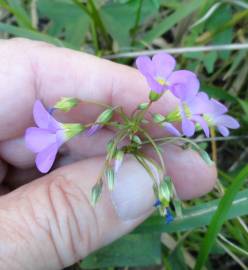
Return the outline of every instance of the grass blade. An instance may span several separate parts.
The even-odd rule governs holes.
[[[206,261],[217,236],[226,218],[228,212],[231,206],[236,194],[242,186],[242,185],[248,176],[248,166],[247,164],[240,172],[234,179],[234,180],[230,187],[227,189],[225,194],[221,200],[219,204],[218,208],[213,217],[210,224],[207,232],[203,240],[197,260],[196,265],[194,269],[196,270],[200,270],[202,268]]]

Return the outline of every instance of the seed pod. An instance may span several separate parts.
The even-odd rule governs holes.
[[[142,144],[142,140],[136,135],[135,134],[132,138],[132,141],[140,145]]]
[[[102,192],[102,185],[103,187],[102,180],[100,183],[96,183],[93,187],[91,191],[91,202],[93,206],[95,206],[100,197],[100,196]]]
[[[153,114],[153,119],[155,123],[160,123],[164,121],[165,121],[165,117],[163,115],[159,114]]]
[[[143,110],[147,109],[148,105],[150,104],[148,103],[141,103],[143,104],[139,104],[138,107],[139,110]]]

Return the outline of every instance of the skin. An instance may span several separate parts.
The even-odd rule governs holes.
[[[0,111],[1,126],[0,133],[0,180],[1,184],[0,211],[0,269],[61,269],[78,261],[93,251],[117,238],[131,230],[145,219],[150,213],[131,221],[124,221],[119,218],[111,202],[109,192],[105,190],[101,200],[94,209],[90,204],[89,200],[91,188],[95,183],[103,163],[106,143],[114,133],[110,130],[101,130],[95,136],[89,137],[81,135],[71,141],[61,149],[61,157],[57,162],[55,170],[44,176],[40,175],[34,167],[34,155],[25,147],[23,136],[26,128],[34,125],[32,117],[32,109],[35,99],[40,99],[47,107],[52,106],[61,96],[70,96],[79,98],[83,100],[92,100],[113,105],[121,105],[128,114],[135,108],[137,104],[146,101],[149,91],[144,78],[135,69],[85,54],[67,49],[58,48],[45,43],[19,39],[6,40],[0,41],[0,98],[1,102]],[[216,169],[214,165],[210,166],[206,165],[196,153],[189,150],[182,150],[174,146],[166,146],[164,157],[168,172],[173,178],[178,195],[183,199],[189,199],[200,196],[211,190],[215,184],[216,176]],[[93,121],[102,109],[91,105],[84,104],[67,115],[57,115],[58,119],[65,121],[75,121],[84,122]],[[176,105],[176,100],[167,93],[159,102],[152,107],[152,112],[167,113]],[[155,136],[163,135],[165,132],[151,127],[150,132]]]

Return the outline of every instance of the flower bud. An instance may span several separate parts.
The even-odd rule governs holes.
[[[136,135],[135,134],[132,138],[132,141],[140,145],[142,144],[142,140]]]
[[[150,91],[149,97],[150,101],[152,101],[153,102],[158,100],[162,95],[157,93],[153,91]]]
[[[149,105],[149,103],[141,103],[143,104],[139,104],[138,107],[139,110],[143,110],[147,109],[147,108]]]
[[[66,112],[70,111],[70,110],[78,105],[79,101],[78,99],[69,97],[62,97],[64,98],[60,98],[62,99],[56,103],[54,107],[56,109],[62,110],[62,111]]]
[[[79,123],[68,123],[66,124],[62,124],[62,126],[64,130],[66,137],[66,139],[70,139],[74,137],[85,130],[85,126]]]
[[[91,202],[93,206],[95,206],[100,197],[100,196],[102,192],[102,187],[103,185],[101,181],[100,183],[96,183],[93,187],[91,191]]]
[[[109,190],[111,190],[112,191],[114,187],[115,181],[115,174],[112,168],[107,168],[105,171],[105,176],[107,180]]]
[[[106,123],[112,118],[113,114],[113,110],[114,109],[111,108],[107,109],[101,113],[98,117],[96,121],[97,124],[102,124]]]
[[[207,152],[203,150],[199,150],[201,151],[198,151],[203,160],[209,165],[212,165],[213,163],[213,162]]]
[[[165,117],[163,115],[159,114],[153,114],[153,119],[155,123],[160,123],[164,121],[165,119]]]
[[[121,150],[117,150],[117,152],[115,156],[114,170],[115,174],[117,173],[123,161],[124,157],[124,152]]]

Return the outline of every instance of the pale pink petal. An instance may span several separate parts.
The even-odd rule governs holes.
[[[203,130],[207,138],[208,136],[209,138],[209,128],[207,123],[201,116],[194,115],[191,119],[198,123],[199,123]]]
[[[171,134],[178,137],[179,136],[181,136],[181,133],[175,128],[173,124],[166,122],[162,124],[164,125],[163,126],[166,130],[167,131]]]
[[[39,128],[48,129],[52,131],[55,131],[61,128],[60,123],[53,118],[45,108],[41,102],[40,100],[36,100],[36,101],[33,108],[33,115],[35,122]]]
[[[221,115],[217,117],[216,116],[215,121],[216,125],[221,125],[227,127],[227,128],[236,129],[240,127],[239,122],[234,118],[228,115]]]
[[[218,125],[217,128],[220,133],[225,137],[227,137],[228,136],[230,132],[229,132],[228,128],[224,127],[226,126]]]
[[[36,162],[36,165],[40,172],[45,173],[47,173],[51,168],[54,162],[58,151],[58,147],[56,143],[49,146],[49,147],[37,154],[35,162]]]
[[[175,58],[170,55],[166,53],[157,53],[159,54],[155,54],[152,59],[152,63],[154,64],[156,76],[162,77],[162,78],[166,80],[169,75],[171,74],[174,69],[176,65],[176,63]]]
[[[25,141],[26,145],[29,149],[35,153],[37,153],[45,149],[50,145],[56,143],[56,134],[50,132],[50,131],[34,127],[33,127],[26,129],[25,137]]]
[[[180,99],[185,101],[186,100],[188,101],[192,99],[197,93],[200,85],[197,76],[192,72],[185,70],[179,70],[174,72],[169,76],[168,80],[170,87],[170,89],[175,96]]]
[[[186,118],[183,118],[182,121],[182,130],[184,135],[188,137],[190,137],[194,135],[195,131],[195,124],[191,121]]]
[[[98,124],[94,124],[96,125],[93,125],[87,130],[86,134],[87,136],[91,136],[95,134],[98,130],[102,128],[102,126]]]

